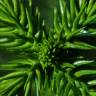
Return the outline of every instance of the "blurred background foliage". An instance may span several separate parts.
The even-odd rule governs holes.
[[[33,0],[33,3],[34,7],[38,7],[41,13],[41,17],[42,15],[45,20],[48,26],[52,26],[53,18],[54,13],[53,10],[54,12],[54,7],[57,7],[58,5],[58,0]]]

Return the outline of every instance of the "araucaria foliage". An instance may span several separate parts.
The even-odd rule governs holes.
[[[40,13],[38,8],[34,8],[32,4],[32,0],[0,0],[0,49],[4,50],[10,57],[7,62],[0,64],[0,96],[96,96],[96,0],[59,0],[59,7],[54,8],[54,20],[53,24],[54,26],[49,29],[48,28]]]

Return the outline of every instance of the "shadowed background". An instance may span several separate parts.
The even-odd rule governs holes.
[[[45,20],[48,26],[52,26],[53,20],[54,7],[57,7],[58,3],[58,0],[33,0],[33,6],[36,6],[34,7],[38,6],[41,13],[41,15]]]

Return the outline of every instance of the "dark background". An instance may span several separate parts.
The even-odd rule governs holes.
[[[54,11],[54,8],[57,7],[58,3],[58,0],[33,0],[33,4],[35,7],[38,6],[41,13],[41,17],[42,15],[45,20],[48,26],[52,26],[53,20],[54,13],[53,15]]]

